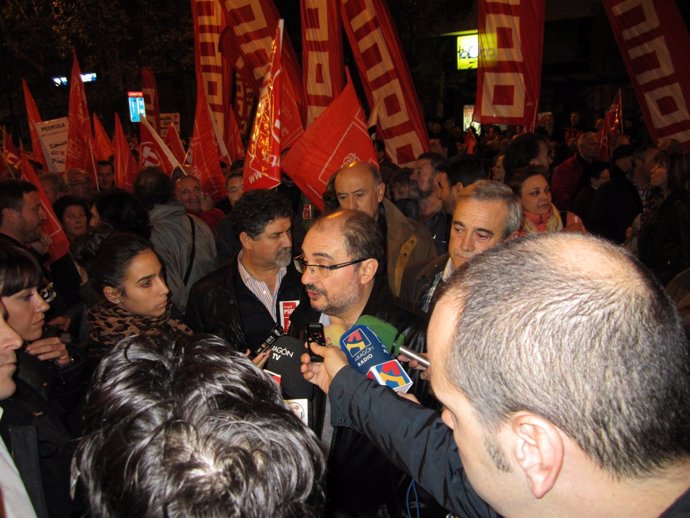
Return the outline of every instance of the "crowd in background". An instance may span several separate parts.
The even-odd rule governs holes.
[[[40,174],[40,182],[70,243],[69,254],[51,260],[42,228],[46,218],[35,186],[18,179],[17,171],[3,170],[0,185],[0,293],[7,321],[25,344],[17,354],[17,393],[1,402],[0,434],[11,453],[30,445],[38,453],[14,458],[37,516],[78,517],[110,492],[101,481],[104,469],[128,469],[122,459],[112,459],[112,466],[98,466],[94,456],[109,456],[98,441],[114,441],[102,427],[106,419],[128,420],[127,403],[108,384],[132,376],[178,376],[170,365],[181,360],[160,344],[175,343],[182,356],[199,346],[211,366],[225,349],[240,362],[240,376],[255,392],[251,400],[269,416],[267,423],[283,422],[286,436],[296,437],[294,446],[309,454],[291,461],[314,480],[296,482],[270,505],[282,506],[279,500],[296,502],[285,515],[316,516],[324,504],[332,516],[382,516],[351,511],[331,485],[321,488],[325,462],[315,436],[297,417],[283,413],[281,398],[273,386],[252,378],[267,358],[256,354],[274,326],[284,323],[277,304],[290,302],[319,310],[321,314],[343,316],[332,308],[349,302],[339,299],[329,306],[316,304],[328,289],[304,278],[316,275],[313,262],[314,236],[326,237],[313,205],[286,175],[274,194],[243,192],[241,162],[226,166],[226,197],[214,203],[201,189],[198,179],[179,170],[170,178],[159,167],[146,168],[139,173],[132,193],[115,186],[112,161],[97,163],[98,189],[85,170]],[[461,131],[453,120],[429,122],[431,149],[406,166],[392,163],[385,153],[385,142],[375,141],[380,168],[357,164],[334,172],[325,195],[326,212],[356,210],[370,217],[361,226],[382,234],[370,283],[417,317],[427,322],[435,301],[435,286],[470,258],[499,241],[486,229],[471,243],[459,234],[466,231],[459,207],[494,189],[517,217],[500,241],[548,231],[597,235],[635,255],[672,296],[687,324],[690,311],[690,160],[675,141],[646,142],[643,131],[613,137],[603,149],[595,125],[588,126],[576,112],[560,131],[551,121],[530,134],[519,129],[485,125],[480,133]],[[122,366],[123,340],[134,338],[131,354],[142,360],[132,372]],[[73,498],[71,461],[74,453],[87,477]],[[178,380],[183,392],[208,372],[202,364]],[[142,463],[154,463],[166,447],[155,444],[141,449]],[[191,341],[194,332],[214,333],[224,339],[203,347]],[[266,458],[275,463],[281,448],[267,439]],[[177,406],[192,405],[198,397],[175,394]],[[271,498],[248,492],[235,498],[258,499],[257,509]],[[231,498],[221,486],[210,484],[214,499]],[[355,220],[345,212],[346,223],[331,228],[336,236]],[[245,469],[260,480],[263,468],[259,464]],[[173,374],[155,371],[154,364],[167,365]],[[33,438],[22,432],[29,426],[40,430]],[[101,413],[110,404],[119,406],[117,411]],[[247,401],[252,390],[233,397]],[[239,409],[237,419],[255,411]],[[96,515],[111,504],[92,507]],[[227,485],[238,485],[237,478],[227,477]],[[146,363],[148,353],[157,358]]]

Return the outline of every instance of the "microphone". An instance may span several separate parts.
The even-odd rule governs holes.
[[[314,385],[304,379],[300,372],[300,355],[306,351],[302,342],[296,338],[286,335],[281,335],[273,344],[264,368],[279,383],[284,399],[290,399],[311,398],[313,394]]]
[[[355,324],[360,324],[369,328],[374,331],[384,345],[389,354],[396,357],[402,354],[409,358],[417,361],[418,363],[426,368],[430,368],[430,363],[428,359],[416,352],[404,346],[403,344],[405,337],[404,333],[400,333],[393,325],[378,318],[370,315],[361,315],[357,320]]]
[[[397,360],[392,359],[386,348],[374,331],[366,326],[360,324],[356,324],[340,337],[340,347],[345,353],[351,366],[356,370],[382,385],[388,386],[397,392],[407,392],[412,385],[412,381]]]

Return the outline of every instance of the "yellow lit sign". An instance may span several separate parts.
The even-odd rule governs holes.
[[[477,31],[468,31],[460,35],[457,36],[457,70],[477,69],[479,50],[478,35]]]

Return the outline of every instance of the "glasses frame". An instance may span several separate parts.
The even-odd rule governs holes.
[[[326,265],[308,264],[304,259],[304,254],[297,256],[292,260],[297,271],[302,274],[306,272],[308,268],[313,275],[319,275],[325,277],[329,275],[331,271],[337,270],[349,266],[361,263],[369,258],[362,258],[332,265]]]

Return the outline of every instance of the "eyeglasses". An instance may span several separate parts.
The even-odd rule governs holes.
[[[330,265],[307,264],[303,255],[301,255],[294,258],[294,263],[295,267],[299,273],[304,273],[308,269],[311,274],[324,278],[329,276],[331,271],[337,270],[348,266],[360,263],[368,259],[366,258],[362,258],[338,264]]]

